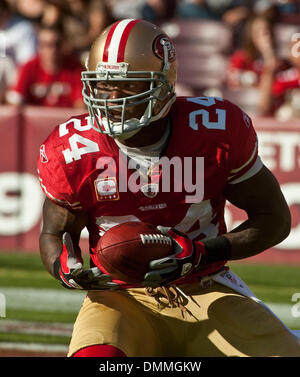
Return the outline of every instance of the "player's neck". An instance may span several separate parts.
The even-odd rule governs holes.
[[[132,137],[128,139],[117,138],[118,141],[125,146],[130,147],[142,147],[154,144],[160,140],[163,136],[167,128],[169,123],[168,116],[164,118],[151,123],[146,127],[142,129],[136,134]]]

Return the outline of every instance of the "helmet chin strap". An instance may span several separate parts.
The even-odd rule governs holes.
[[[149,123],[157,120],[163,117],[169,110],[171,106],[174,102],[176,98],[176,94],[175,92],[166,104],[165,104],[158,114],[155,115],[151,117]]]
[[[138,133],[143,128],[138,128],[138,129],[117,135],[112,135],[112,137],[116,138],[116,137],[120,138],[124,140],[126,140],[132,137]]]

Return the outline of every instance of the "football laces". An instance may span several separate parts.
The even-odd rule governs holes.
[[[141,240],[144,245],[149,244],[157,244],[172,245],[172,241],[171,238],[165,235],[161,234],[140,234],[140,236]]]

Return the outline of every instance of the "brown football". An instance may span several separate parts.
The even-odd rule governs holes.
[[[130,284],[139,283],[143,282],[145,273],[149,271],[149,262],[155,259],[158,259],[170,255],[172,250],[172,243],[170,237],[163,234],[154,226],[150,224],[137,221],[133,221],[117,225],[111,228],[101,237],[97,246],[97,256],[101,266],[115,279],[123,281]]]

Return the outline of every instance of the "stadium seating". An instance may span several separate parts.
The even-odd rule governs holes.
[[[162,25],[163,28],[173,41],[176,49],[178,61],[178,82],[195,90],[201,91],[207,88],[220,88],[224,84],[228,57],[232,44],[232,34],[230,29],[220,22],[192,20],[178,20],[176,19]]]
[[[162,27],[170,37],[176,46],[188,45],[193,46],[201,45],[204,52],[208,51],[213,52],[221,52],[228,53],[232,46],[232,32],[227,26],[220,22],[197,20],[185,20],[175,19],[163,24]]]
[[[240,107],[247,113],[251,116],[258,114],[258,107],[260,99],[260,93],[258,88],[246,88],[235,90],[230,89],[226,88],[221,89],[222,94],[222,98],[226,99],[232,102]]]

